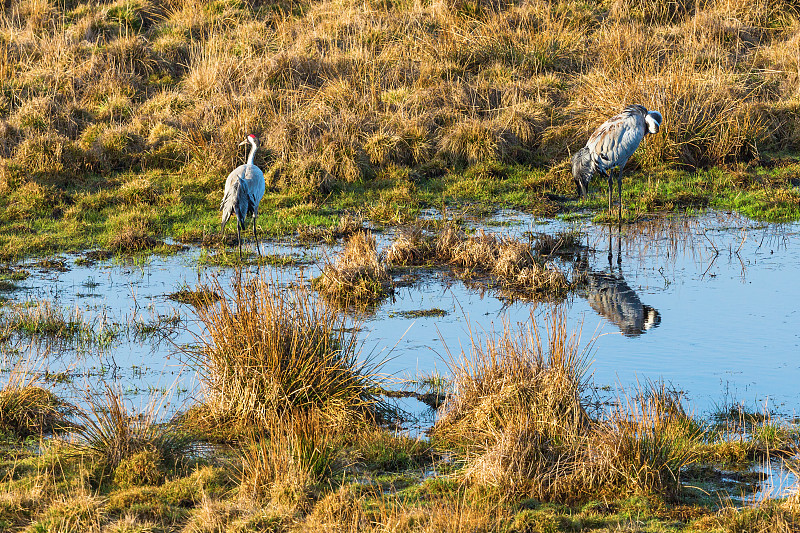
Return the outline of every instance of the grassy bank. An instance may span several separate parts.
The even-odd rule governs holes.
[[[156,405],[135,411],[115,386],[88,392],[77,407],[58,399],[35,382],[16,375],[0,390],[0,529],[10,531],[237,531],[444,532],[631,531],[793,531],[800,521],[796,496],[735,505],[733,497],[752,492],[759,478],[751,467],[761,461],[795,455],[799,434],[794,423],[728,404],[709,421],[692,418],[679,395],[658,384],[648,384],[604,407],[593,403],[587,387],[587,346],[558,312],[488,337],[475,333],[462,353],[451,355],[446,398],[436,422],[425,438],[410,438],[394,428],[402,418],[379,393],[385,385],[378,368],[359,359],[357,332],[324,300],[302,289],[286,290],[259,278],[207,289],[221,299],[195,308],[206,332],[189,349],[206,391],[187,410],[168,420]]]
[[[196,242],[217,243],[217,210],[225,174],[245,157],[235,146],[249,132],[260,136],[263,147],[256,160],[268,177],[268,192],[261,210],[264,235],[290,234],[308,225],[333,227],[345,209],[355,208],[377,223],[396,223],[413,218],[421,207],[477,205],[483,210],[506,206],[548,215],[603,206],[602,184],[586,203],[574,201],[567,160],[599,123],[633,101],[663,112],[663,132],[644,143],[630,164],[624,191],[628,220],[655,212],[718,207],[769,220],[800,219],[797,150],[800,142],[797,57],[800,31],[797,8],[789,1],[689,0],[680,2],[619,0],[589,3],[571,0],[515,2],[472,0],[401,2],[332,0],[285,2],[119,0],[105,3],[14,0],[3,5],[0,40],[0,244],[6,257],[97,247],[122,252],[163,248],[165,236]]]

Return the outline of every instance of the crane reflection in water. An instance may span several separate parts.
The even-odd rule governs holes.
[[[613,266],[611,234],[609,231],[609,266],[607,271],[595,271],[587,268],[585,272],[586,276],[586,299],[593,310],[617,326],[623,335],[633,337],[638,336],[659,325],[661,321],[661,317],[658,311],[653,307],[643,304],[637,294],[626,282],[621,272],[621,245],[618,236],[617,247],[617,268],[615,273]]]

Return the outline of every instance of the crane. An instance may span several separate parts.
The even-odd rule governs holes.
[[[622,203],[621,194],[622,172],[627,162],[646,135],[658,133],[663,117],[658,111],[648,111],[644,106],[636,104],[628,106],[620,113],[611,118],[598,127],[590,137],[586,145],[572,156],[573,177],[580,197],[587,195],[589,182],[596,172],[608,179],[608,208],[610,214],[612,207],[613,184],[610,170],[618,166],[617,183],[619,199],[618,221],[621,222],[621,213]]]
[[[224,235],[225,227],[232,214],[237,217],[237,235],[240,257],[241,255],[241,232],[245,227],[245,220],[248,215],[253,214],[253,232],[259,256],[261,255],[257,234],[257,228],[256,223],[259,205],[265,191],[265,181],[263,172],[254,163],[254,156],[259,147],[259,139],[254,135],[250,134],[239,146],[250,144],[251,149],[246,163],[238,167],[229,174],[226,180],[223,197],[220,207],[221,213],[221,231]]]

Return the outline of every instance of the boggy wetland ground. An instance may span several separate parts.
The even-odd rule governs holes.
[[[11,0],[3,3],[0,24],[0,333],[5,381],[0,394],[0,530],[29,531],[791,531],[800,529],[797,486],[782,494],[760,491],[759,465],[775,464],[790,479],[796,472],[798,434],[791,400],[779,408],[721,398],[711,412],[695,413],[679,387],[656,379],[624,384],[591,381],[594,350],[607,339],[583,332],[568,307],[582,301],[621,332],[615,339],[642,343],[669,328],[668,304],[642,280],[661,275],[665,284],[724,275],[716,259],[741,262],[743,286],[768,259],[750,221],[785,222],[800,220],[800,13],[795,3],[781,0],[434,1],[358,1],[119,0],[114,2]],[[404,290],[433,283],[433,277],[527,313],[520,323],[498,313],[499,328],[490,330],[473,314],[440,367],[403,381],[362,350],[364,322]],[[662,268],[597,266],[604,247],[596,229],[607,221],[603,180],[595,181],[588,199],[576,200],[568,161],[597,125],[633,101],[664,114],[662,130],[644,142],[629,164],[623,186],[623,230],[607,247],[629,262],[636,248],[652,246],[659,258],[687,255],[685,243],[703,241],[704,271]],[[297,250],[241,259],[217,228],[224,176],[245,157],[235,146],[250,132],[263,140],[256,161],[268,178],[259,223],[263,236]],[[109,318],[102,303],[62,305],[63,287],[44,278],[66,269],[97,269],[68,290],[90,303],[98,286],[161,257],[180,257],[186,246],[192,275],[146,298],[176,305],[154,311],[137,297],[138,285],[119,285],[128,308]],[[409,417],[392,398],[402,389],[439,408],[423,432],[407,430]],[[128,386],[131,379],[163,372],[147,363],[154,350],[194,377],[194,388],[167,373],[146,391]],[[514,231],[496,212],[509,208],[564,223],[557,231]],[[692,225],[705,210],[740,213],[731,219],[742,243],[715,238],[730,227]],[[420,305],[399,312],[424,321],[454,313],[453,309]],[[765,225],[778,243],[797,239],[796,225]],[[307,269],[290,281],[275,272],[295,266]],[[119,365],[123,347],[141,361]]]

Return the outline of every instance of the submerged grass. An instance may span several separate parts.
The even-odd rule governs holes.
[[[86,317],[77,307],[71,312],[48,301],[37,302],[9,303],[0,310],[0,335],[7,340],[15,336],[31,339],[55,342],[70,342],[79,345],[94,345],[105,348],[121,333],[116,325],[108,323],[100,317]]]

